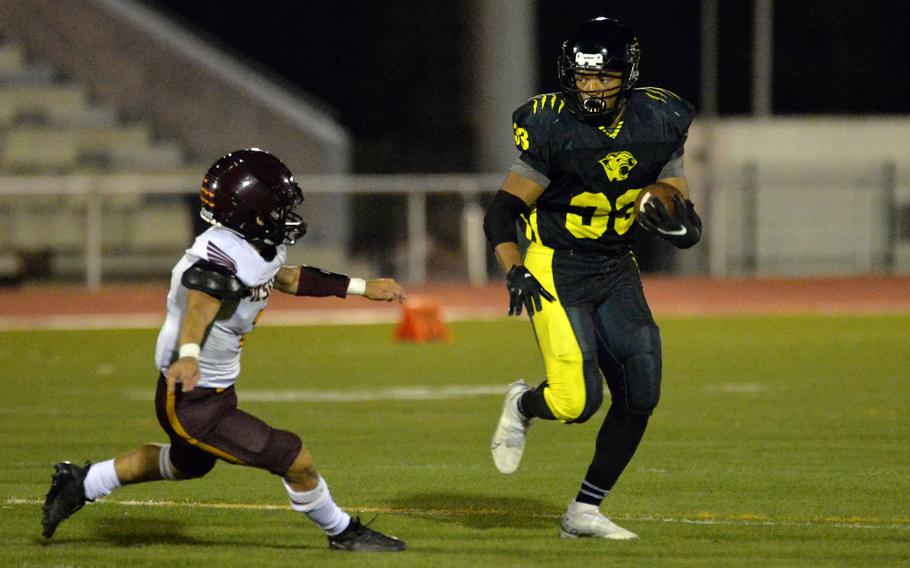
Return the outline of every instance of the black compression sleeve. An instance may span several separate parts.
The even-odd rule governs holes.
[[[529,208],[522,199],[503,190],[499,190],[495,195],[486,213],[484,220],[484,231],[487,239],[494,248],[504,242],[517,242],[518,238],[515,223],[523,213],[527,213]]]
[[[317,268],[304,265],[300,267],[300,271],[296,295],[303,296],[323,297],[332,295],[345,298],[350,280],[347,275],[335,273]]]

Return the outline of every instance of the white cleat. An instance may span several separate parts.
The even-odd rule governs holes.
[[[560,537],[565,538],[599,538],[615,540],[629,540],[639,538],[636,534],[617,525],[601,513],[597,506],[585,503],[573,502],[568,508],[562,519]]]
[[[491,447],[493,459],[496,467],[502,474],[511,474],[518,468],[524,451],[527,433],[531,422],[530,418],[526,418],[518,411],[518,402],[521,396],[531,388],[522,379],[511,384],[506,393],[500,418],[492,439]]]

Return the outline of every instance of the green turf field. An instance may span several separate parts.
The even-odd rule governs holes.
[[[552,566],[896,566],[910,561],[910,317],[671,318],[661,322],[665,348],[663,397],[638,453],[603,508],[607,514],[642,537],[634,542],[559,540],[558,521],[584,474],[604,409],[586,425],[534,424],[522,467],[511,477],[497,473],[489,456],[489,438],[499,414],[501,395],[485,394],[440,400],[387,399],[390,389],[503,386],[519,377],[541,381],[542,368],[527,322],[456,323],[451,344],[414,345],[393,343],[391,325],[259,329],[248,338],[238,393],[243,407],[277,426],[298,432],[310,448],[338,503],[348,510],[377,518],[376,527],[406,539],[409,550],[402,555],[366,556],[330,552],[321,533],[288,507],[281,482],[264,472],[220,463],[205,480],[126,487],[64,522],[48,544],[40,536],[40,507],[55,460],[103,460],[146,441],[163,441],[153,411],[155,331],[0,332],[0,449],[0,566],[232,566],[239,565]],[[282,396],[308,399],[359,393],[360,401],[273,401]]]

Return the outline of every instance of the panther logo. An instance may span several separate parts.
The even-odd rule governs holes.
[[[609,181],[622,181],[628,178],[632,169],[637,165],[638,161],[629,151],[622,151],[610,153],[598,162],[603,166]]]

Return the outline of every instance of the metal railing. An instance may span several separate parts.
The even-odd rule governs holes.
[[[712,276],[849,274],[871,272],[906,273],[910,264],[910,241],[902,228],[910,211],[910,185],[891,160],[842,172],[803,164],[793,165],[744,163],[727,169],[711,193],[706,218],[707,251]],[[482,228],[484,212],[480,197],[496,192],[503,179],[502,174],[400,174],[392,175],[306,175],[297,180],[306,195],[400,195],[406,198],[406,235],[402,265],[406,282],[417,286],[427,281],[431,236],[427,220],[427,199],[430,194],[454,194],[462,197],[460,236],[467,278],[474,284],[487,283],[487,246]],[[112,222],[103,215],[105,200],[120,195],[193,195],[200,180],[197,175],[118,174],[114,175],[0,176],[0,196],[35,196],[78,195],[85,199],[84,267],[85,285],[92,290],[101,287],[104,264],[102,224]],[[312,221],[327,225],[333,220],[316,218]]]
[[[479,200],[482,194],[495,192],[504,177],[500,174],[403,174],[399,175],[314,175],[295,178],[305,194],[398,194],[407,196],[407,279],[412,284],[424,284],[427,278],[427,259],[430,241],[427,224],[427,194],[450,193],[462,195],[465,204],[462,212],[461,237],[466,253],[468,278],[473,284],[487,283],[486,248],[482,227],[484,212]],[[31,176],[0,176],[0,195],[19,196],[77,195],[85,197],[85,286],[93,291],[101,288],[104,260],[102,248],[103,202],[107,196],[130,194],[135,195],[159,194],[193,195],[200,180],[198,175],[113,174],[105,175]]]

